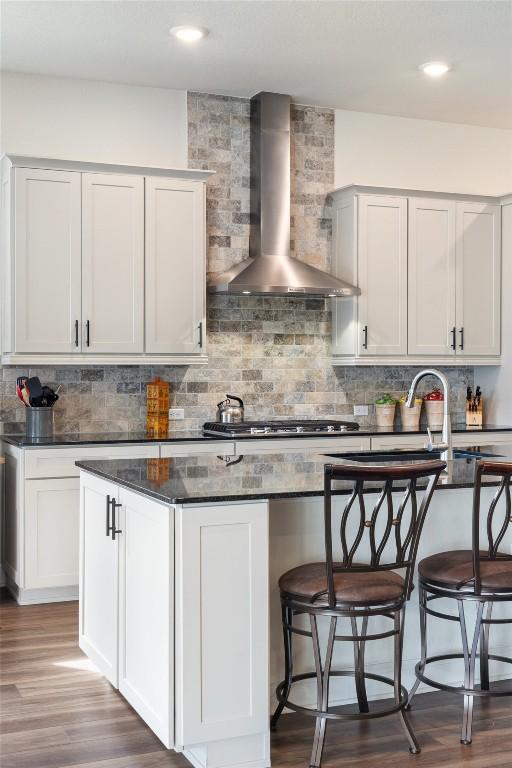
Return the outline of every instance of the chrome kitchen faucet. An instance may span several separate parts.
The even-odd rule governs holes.
[[[430,451],[437,450],[441,451],[441,459],[444,461],[452,461],[453,457],[451,426],[451,421],[449,411],[449,384],[445,375],[440,371],[436,369],[426,369],[419,372],[414,378],[411,384],[406,402],[407,407],[412,408],[414,404],[415,394],[417,386],[420,380],[426,376],[431,375],[439,379],[442,385],[444,401],[443,412],[442,443],[435,444],[430,430],[428,428],[429,440],[425,447]]]

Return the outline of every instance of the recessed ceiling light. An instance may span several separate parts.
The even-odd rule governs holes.
[[[170,34],[182,41],[189,43],[197,42],[208,34],[207,28],[183,25],[185,26],[175,26],[170,29]]]
[[[440,77],[447,73],[451,68],[451,66],[443,62],[437,61],[423,63],[419,68],[427,75],[435,78]]]

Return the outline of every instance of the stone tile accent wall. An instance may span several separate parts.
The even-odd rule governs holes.
[[[371,404],[383,391],[398,395],[405,391],[417,369],[406,367],[334,368],[329,364],[331,323],[328,299],[212,296],[208,300],[208,365],[183,367],[115,366],[103,368],[60,367],[52,370],[34,368],[29,371],[51,385],[62,383],[61,398],[55,408],[57,431],[137,431],[145,427],[145,383],[157,374],[172,383],[172,405],[185,408],[186,420],[174,422],[175,428],[194,429],[215,417],[216,404],[228,392],[244,398],[247,418],[312,417],[336,416],[353,420],[354,404]],[[189,95],[189,166],[217,170],[207,187],[208,272],[217,273],[248,256],[249,220],[249,100],[193,93]],[[334,112],[323,108],[294,106],[292,110],[292,154],[291,167],[292,209],[291,248],[294,256],[322,268],[328,268],[332,222],[325,195],[334,185]],[[0,427],[5,433],[24,430],[24,409],[15,396],[14,379],[28,371],[4,366],[0,383]],[[473,385],[473,368],[447,369],[453,393],[452,410],[454,421],[463,420],[466,385]],[[372,423],[375,415],[372,408],[368,417],[357,418],[361,424]]]

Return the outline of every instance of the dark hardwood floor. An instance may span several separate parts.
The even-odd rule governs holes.
[[[3,592],[0,604],[0,687],[1,721],[0,766],[6,768],[189,768],[189,763],[180,756],[166,750],[125,701],[102,677],[87,667],[87,660],[77,647],[77,603],[19,607]],[[412,719],[423,750],[417,757],[409,754],[397,719],[393,717],[377,720],[368,724],[350,723],[329,725],[323,766],[327,768],[490,768],[512,766],[512,699],[497,699],[487,705],[476,705],[474,742],[469,748],[459,745],[461,703],[458,697],[439,693],[417,696]],[[312,741],[313,720],[299,715],[285,715],[272,742],[272,768],[307,768]]]

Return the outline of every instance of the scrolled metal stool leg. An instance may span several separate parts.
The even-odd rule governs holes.
[[[398,706],[401,699],[401,676],[402,666],[403,646],[405,607],[394,614],[394,628],[396,633],[394,639],[394,686],[395,700]],[[413,754],[418,754],[421,750],[415,736],[407,714],[404,707],[398,711],[401,724],[409,743],[409,751]]]
[[[419,590],[420,629],[420,637],[421,647],[420,664],[419,668],[422,674],[425,670],[427,655],[427,614],[426,610],[427,600],[427,593],[420,585]],[[410,691],[407,704],[406,709],[410,710],[412,705],[412,701],[416,693],[420,683],[418,676]]]
[[[323,671],[322,667],[318,635],[316,616],[312,615],[310,617],[317,682],[317,710],[321,712],[327,712],[329,701],[329,684],[331,667],[337,623],[337,617],[331,617],[328,640]],[[317,717],[316,722],[314,739],[310,763],[310,768],[320,768],[325,739],[327,723],[327,718],[323,717]]]
[[[282,618],[285,662],[285,687],[282,701],[280,701],[271,719],[270,726],[270,730],[273,731],[276,729],[277,723],[284,709],[291,690],[293,671],[293,658],[292,631],[287,627],[292,625],[293,617],[293,609],[282,602]]]
[[[356,691],[359,709],[360,713],[368,713],[369,711],[364,674],[365,641],[355,639],[354,645],[355,681],[356,687]],[[353,637],[357,638],[358,634],[357,620],[354,616],[350,618]],[[366,615],[362,620],[361,637],[365,637],[367,632],[368,618]]]
[[[478,645],[482,623],[482,617],[485,604],[480,602],[478,609],[471,649],[469,649],[463,601],[458,600],[465,667],[465,671],[464,686],[466,690],[474,689],[475,679],[475,670]],[[471,744],[472,740],[472,728],[474,696],[467,693],[464,697],[464,707],[461,737],[461,743],[467,745]]]
[[[482,623],[480,633],[480,681],[482,690],[490,690],[489,671],[489,641],[490,623]],[[486,618],[486,622],[490,622],[492,616],[493,604],[491,600],[487,605]]]

